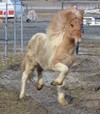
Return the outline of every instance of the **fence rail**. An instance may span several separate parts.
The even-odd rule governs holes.
[[[27,17],[26,16],[27,13],[25,9],[24,15],[22,11],[21,14],[21,18],[17,19],[16,18],[16,14],[14,18],[14,19],[9,20],[8,18],[7,20],[7,14],[5,19],[4,23],[0,23],[0,45],[1,48],[0,51],[1,54],[1,51],[4,56],[8,56],[9,51],[15,54],[16,52],[20,52],[23,53],[23,52],[26,48],[27,43],[33,34],[37,33],[38,32],[46,32],[46,29],[53,15],[59,10],[61,10],[61,3],[63,3],[63,7],[65,10],[66,6],[71,7],[75,4],[78,4],[79,7],[84,9],[83,5],[87,4],[88,8],[93,7],[93,5],[94,3],[94,6],[98,6],[100,3],[100,1],[95,1],[97,2],[91,1],[92,2],[88,1],[66,1],[61,2],[58,2],[54,10],[55,3],[55,1],[53,5],[47,3],[46,1],[45,4],[47,4],[45,8],[41,7],[39,7],[38,3],[37,6],[33,5],[32,7],[30,6],[26,6],[29,8],[32,8],[27,11],[34,10],[35,8],[36,14],[37,12],[38,18],[33,23],[33,21],[29,23],[26,22]],[[82,36],[83,38],[92,39],[100,39],[100,26],[96,26],[84,25],[84,35]],[[33,1],[35,2],[37,3],[37,1]],[[36,9],[37,8],[35,7],[39,8],[40,9]],[[93,16],[91,13],[91,17]],[[16,7],[15,8],[16,10]]]
[[[66,9],[64,8],[72,6],[75,5],[79,6],[78,7],[78,8],[83,9],[88,9],[98,7],[100,7],[100,1],[66,1],[62,0],[62,9]]]

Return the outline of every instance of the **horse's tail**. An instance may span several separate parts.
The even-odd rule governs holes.
[[[22,62],[21,67],[22,73],[25,69],[25,65],[26,61],[25,63],[25,57]]]

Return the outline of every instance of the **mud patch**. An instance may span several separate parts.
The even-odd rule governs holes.
[[[43,105],[39,103],[35,100],[30,97],[26,98],[28,99],[23,100],[19,100],[19,93],[13,90],[14,91],[9,90],[2,88],[4,89],[0,89],[0,114],[40,114],[41,111],[41,114],[47,114],[48,111],[47,110]]]

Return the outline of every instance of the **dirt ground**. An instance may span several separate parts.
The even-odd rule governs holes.
[[[1,73],[0,74],[0,114],[100,114],[100,40],[83,40],[83,41],[80,46],[79,54],[77,57],[76,61],[66,79],[67,83],[66,94],[66,99],[70,103],[66,106],[61,106],[57,101],[57,94],[56,87],[51,86],[50,83],[55,77],[54,75],[58,74],[57,73],[45,72],[43,73],[46,84],[42,90],[38,91],[34,86],[29,83],[27,83],[27,96],[24,100],[19,100],[19,94],[21,82],[21,74],[20,65],[16,64],[8,68]],[[37,78],[36,77],[32,80],[37,80]],[[36,72],[34,75],[36,76]]]

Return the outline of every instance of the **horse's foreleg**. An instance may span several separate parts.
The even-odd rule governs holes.
[[[52,80],[51,85],[57,86],[58,85],[62,85],[63,82],[68,72],[68,67],[65,65],[61,63],[57,63],[54,67],[53,70],[55,71],[59,71],[60,73],[58,77],[53,81]]]
[[[44,84],[44,82],[42,74],[43,69],[39,66],[37,66],[38,79],[37,89],[39,90],[43,88]]]
[[[57,87],[58,97],[58,102],[62,105],[67,105],[68,103],[65,99],[65,91],[66,83],[67,82],[63,81],[63,84]]]

